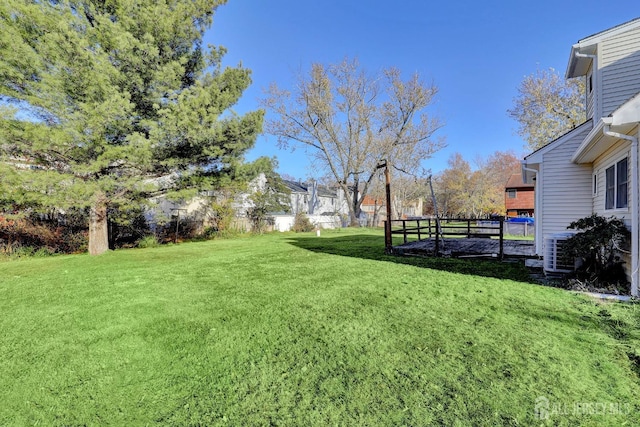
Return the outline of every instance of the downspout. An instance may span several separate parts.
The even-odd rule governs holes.
[[[590,58],[594,60],[594,64],[597,58],[597,55],[580,53],[581,52],[575,52],[575,57],[582,58]],[[594,69],[595,71],[595,66]],[[595,88],[595,85],[594,86]]]
[[[534,197],[534,207],[535,229],[534,238],[535,248],[535,252],[539,257],[542,252],[543,248],[542,247],[541,230],[542,220],[542,212],[540,200],[540,190],[537,184],[537,177],[539,173],[539,170],[533,169],[526,166],[528,164],[522,160],[521,165],[521,170],[524,172],[526,171],[535,174],[536,178],[535,177],[536,182],[534,185],[535,196]],[[523,172],[523,182],[525,182],[524,175],[526,175]]]
[[[639,179],[638,178],[638,139],[639,138],[611,131],[609,124],[604,124],[603,133],[608,136],[626,140],[631,142],[631,152],[632,186],[632,231],[632,244],[631,251],[632,255],[631,276],[631,295],[636,297],[638,296],[639,262],[639,238],[640,234],[638,229],[640,225],[638,221],[639,217],[638,206],[639,199],[638,188]]]
[[[574,55],[575,57],[582,58],[590,58],[594,60],[594,63],[597,58],[597,55],[590,54],[586,54],[582,53],[576,51]],[[594,68],[595,70],[595,67]],[[595,88],[595,85],[594,86]]]
[[[538,171],[538,170],[526,167],[526,163],[521,163],[521,168],[524,172],[525,171],[531,172],[537,175]]]

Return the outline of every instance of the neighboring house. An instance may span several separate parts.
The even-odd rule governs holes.
[[[379,199],[366,195],[363,199],[361,205],[361,210],[367,226],[382,227],[387,216],[386,207],[386,201],[383,199]],[[398,218],[403,219],[419,217],[423,216],[423,199],[421,198],[410,200],[402,200],[396,197],[392,203],[393,217],[397,216]]]
[[[423,198],[418,198],[416,199],[406,200],[402,200],[396,199],[393,203],[398,214],[401,219],[420,217],[423,215]]]
[[[346,198],[341,190],[337,187],[332,187],[318,184],[316,180],[310,183],[283,180],[284,184],[290,189],[290,214],[275,213],[273,216],[275,220],[274,229],[280,231],[288,231],[292,228],[295,219],[295,215],[301,213],[306,215],[314,225],[320,228],[338,228],[343,225],[344,219],[348,217],[349,212]]]
[[[512,174],[505,187],[505,201],[506,217],[518,217],[523,216],[530,217],[534,216],[534,184],[524,182],[521,174]]]
[[[386,219],[386,201],[383,199],[379,199],[366,195],[363,199],[361,205],[361,211],[366,217],[366,226],[370,226],[377,227],[383,226]]]
[[[607,217],[614,216],[623,219],[631,231],[630,254],[624,256],[627,273],[631,282],[631,294],[638,297],[640,243],[639,238],[639,202],[640,196],[638,158],[638,146],[640,115],[640,17],[581,40],[572,46],[566,73],[567,78],[582,77],[586,79],[587,115],[586,122],[526,157],[523,162],[523,177],[526,182],[535,182],[536,251],[539,256],[544,254],[544,236],[565,231],[570,222],[594,213]]]
[[[346,199],[340,189],[321,185],[314,182],[310,184],[284,180],[283,181],[290,191],[290,207],[287,212],[274,212],[270,215],[274,218],[273,229],[279,231],[289,231],[293,226],[296,214],[301,213],[306,214],[312,222],[320,228],[336,228],[342,226],[342,217],[348,217],[348,208]],[[146,216],[149,223],[153,224],[160,218],[170,218],[179,214],[181,218],[187,218],[199,224],[203,227],[209,225],[214,215],[211,205],[216,195],[216,191],[205,191],[188,200],[179,202],[168,200],[162,192],[152,198],[156,205],[156,209],[149,211]],[[247,191],[236,196],[233,203],[233,207],[236,212],[236,226],[240,229],[250,229],[250,223],[247,218],[247,210],[253,206],[250,194],[264,189],[267,181],[264,173],[260,175],[250,182]],[[156,184],[161,187],[161,183]]]
[[[309,183],[283,180],[284,184],[288,187],[291,192],[291,211],[294,215],[298,213],[304,213],[310,215],[338,215],[343,214],[348,215],[347,201],[342,192],[339,188],[320,185],[315,181]]]

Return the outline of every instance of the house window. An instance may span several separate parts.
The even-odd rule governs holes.
[[[588,77],[588,93],[591,93],[593,89],[593,76],[591,73]]]
[[[594,174],[593,177],[593,195],[596,196],[597,194],[597,174]]]
[[[606,191],[605,196],[605,209],[619,209],[628,207],[628,161],[626,157],[615,164],[606,169],[605,174],[606,181],[605,186]]]
[[[516,189],[511,189],[507,190],[507,197],[511,199],[516,198]]]
[[[628,207],[628,165],[627,158],[626,158],[617,163],[616,167],[617,171],[616,182],[616,208],[624,208]]]

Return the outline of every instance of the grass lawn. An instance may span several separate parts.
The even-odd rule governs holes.
[[[435,425],[486,426],[509,425],[640,425],[640,305],[601,302],[567,292],[528,283],[526,272],[517,264],[443,259],[396,258],[383,255],[383,238],[378,230],[340,230],[316,234],[277,234],[108,253],[100,257],[68,256],[0,262],[0,425]],[[549,419],[537,419],[535,408],[548,411]]]

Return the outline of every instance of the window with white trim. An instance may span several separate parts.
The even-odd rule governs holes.
[[[516,189],[509,189],[505,192],[507,192],[507,197],[511,199],[514,198],[516,198],[517,194]]]
[[[628,207],[628,159],[624,158],[605,170],[605,209],[620,209]]]
[[[592,179],[593,185],[593,196],[596,196],[598,192],[597,189],[597,173],[594,173],[593,176],[593,181]]]

